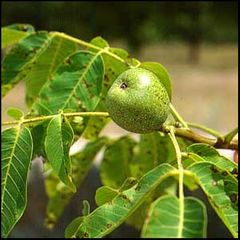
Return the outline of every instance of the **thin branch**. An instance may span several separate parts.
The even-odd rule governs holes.
[[[238,150],[238,142],[236,141],[232,141],[229,143],[225,143],[221,141],[218,141],[218,139],[214,139],[205,137],[191,130],[187,129],[176,128],[175,131],[175,135],[194,142],[197,143],[204,143],[208,144],[217,148],[229,149]]]
[[[171,103],[169,104],[171,112],[175,119],[176,120],[180,122],[184,128],[188,128],[188,125],[187,124],[176,110],[172,104]]]
[[[199,124],[193,123],[187,122],[189,123],[187,123],[189,127],[193,127],[194,128],[199,129],[207,133],[211,134],[211,135],[220,139],[223,141],[224,141],[224,137],[218,132],[214,130]]]
[[[82,116],[92,116],[103,117],[107,117],[110,115],[106,112],[74,112],[72,113],[62,113],[65,117]],[[43,116],[27,119],[22,120],[22,123],[25,124],[29,123],[42,121],[50,119],[57,115],[58,114],[54,114],[54,115]],[[19,121],[9,121],[7,122],[3,122],[2,125],[15,125],[19,123]]]
[[[175,128],[175,135],[182,138],[189,140],[196,143],[204,143],[208,144],[217,148],[229,149],[238,150],[238,142],[237,140],[233,140],[230,142],[226,142],[220,141],[217,139],[208,138],[201,135],[189,129],[183,128]],[[72,113],[64,113],[62,114],[66,117],[81,116],[86,116],[86,117],[90,116],[103,117],[109,117],[109,114],[106,112],[74,112]],[[32,118],[23,119],[21,124],[26,124],[36,122],[38,122],[50,119],[55,116],[57,115],[55,114],[53,115],[43,116]],[[14,125],[19,124],[19,121],[9,121],[7,122],[3,122],[2,125]],[[165,133],[166,133],[170,132],[166,129],[167,128],[163,126],[158,130]]]
[[[92,44],[79,39],[71,36],[64,33],[57,32],[53,32],[54,35],[61,36],[63,38],[67,39],[76,43],[83,46],[87,47],[91,49],[99,50],[103,50],[102,52],[120,61],[121,62],[125,63],[127,66],[132,67],[136,67],[134,66],[133,66],[128,62],[122,58],[117,55],[113,53],[108,50],[110,48],[106,48],[104,49],[100,47],[96,46]]]
[[[227,143],[231,142],[232,140],[238,132],[238,127],[235,128],[227,134],[224,136],[224,142]]]

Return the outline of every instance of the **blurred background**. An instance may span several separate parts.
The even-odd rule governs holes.
[[[85,1],[80,2],[66,1],[6,1],[2,1],[2,26],[17,23],[30,23],[38,30],[60,31],[84,40],[88,41],[97,36],[105,38],[112,47],[121,47],[129,51],[130,55],[142,61],[155,61],[164,65],[168,70],[171,76],[173,85],[173,104],[176,108],[187,121],[202,124],[219,131],[224,134],[238,125],[238,39],[238,1],[214,1],[182,2],[168,1],[141,1],[137,2],[125,1]],[[62,237],[66,225],[75,217],[81,214],[81,199],[88,199],[94,208],[94,189],[101,185],[97,170],[93,167],[82,186],[81,191],[73,200],[68,207],[56,228],[51,231],[43,229],[43,220],[47,199],[42,180],[42,172],[34,161],[30,178],[28,207],[23,217],[12,232],[11,237]],[[8,107],[13,106],[26,110],[26,106],[24,102],[24,86],[20,82],[2,101],[2,120],[8,120],[5,112]],[[208,232],[208,237],[230,237],[227,231],[208,206],[209,217]],[[109,237],[138,237],[139,233],[123,224],[119,229],[112,233]],[[104,129],[103,134],[116,136],[126,133],[112,122]],[[91,185],[93,192],[89,191]]]

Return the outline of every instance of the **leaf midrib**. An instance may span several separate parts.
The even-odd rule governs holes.
[[[63,109],[64,109],[72,97],[74,93],[75,94],[77,88],[84,77],[88,71],[89,71],[90,67],[99,55],[103,52],[104,52],[105,49],[100,50],[97,54],[96,53],[85,69],[82,74],[77,83],[66,100],[62,108]]]

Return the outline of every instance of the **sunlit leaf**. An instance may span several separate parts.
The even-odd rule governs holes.
[[[95,201],[98,206],[100,206],[106,203],[107,202],[111,201],[119,192],[118,190],[107,186],[103,186],[99,188],[96,191],[95,197]]]
[[[96,107],[100,99],[100,95],[102,87],[102,82],[104,71],[103,61],[101,56],[99,53],[95,53],[84,51],[78,51],[65,60],[63,64],[58,68],[51,81],[49,81],[42,87],[38,101],[34,102],[33,108],[38,114],[42,115],[46,115],[56,113],[61,109],[72,109],[72,111],[93,111]]]
[[[220,155],[218,151],[213,147],[209,145],[200,143],[196,143],[194,144],[193,144],[187,148],[188,156],[190,158],[192,158],[196,160],[197,161],[201,161],[201,160],[210,162],[217,166],[219,168],[226,171],[231,172],[235,169],[237,169],[237,164],[229,159],[225,157]],[[197,158],[200,157],[201,159]]]
[[[220,169],[216,169],[216,166],[208,162],[197,162],[188,167],[188,170],[192,172],[196,180],[207,196],[213,208],[222,220],[226,226],[230,231],[234,237],[237,237],[238,227],[238,185],[236,180],[229,175],[227,175],[222,171]]]
[[[74,194],[68,187],[60,182],[55,174],[51,173],[45,180],[45,186],[49,199],[47,206],[47,215],[45,220],[45,224],[48,228],[52,228],[55,224],[63,212],[65,207],[70,201]],[[96,155],[100,150],[106,142],[108,140],[105,138],[98,138],[97,140],[90,142],[85,146],[83,150],[75,155],[71,156],[72,168],[72,176],[74,184],[78,188],[84,179],[87,173],[91,167],[94,159]]]
[[[192,197],[188,197],[184,199],[184,204],[181,204],[179,200],[176,196],[165,195],[157,199],[151,206],[149,213],[142,230],[141,236],[145,238],[201,238],[206,237],[207,213],[205,205],[198,199]]]
[[[24,127],[25,128],[16,127],[18,128],[10,128],[2,132],[2,142],[1,175],[2,175],[1,180],[1,237],[7,237],[10,232],[15,225],[19,220],[23,214],[26,207],[27,197],[27,178],[31,160],[32,156],[33,147],[31,134],[28,128]]]
[[[155,168],[150,171],[140,179],[138,183],[129,189],[124,191],[120,194],[113,198],[112,201],[106,203],[96,209],[91,213],[85,217],[78,227],[76,227],[76,231],[72,233],[72,237],[76,237],[80,238],[85,237],[97,238],[102,237],[110,233],[129,217],[146,199],[151,192],[158,186],[161,181],[170,176],[177,174],[177,170],[171,166],[167,164],[163,164]]]
[[[8,47],[17,43],[23,38],[27,36],[31,33],[34,32],[34,27],[28,24],[13,24],[11,25],[5,26],[1,28],[1,47],[4,48]]]
[[[104,67],[105,71],[103,81],[102,90],[99,103],[95,110],[96,111],[100,111],[104,112],[106,111],[105,104],[105,97],[109,88],[110,88],[114,80],[124,71],[128,68],[126,64],[106,54],[102,54],[103,59],[104,63]],[[83,135],[85,138],[90,139],[96,139],[98,135],[103,128],[110,120],[110,118],[92,117],[90,117],[89,120],[88,124]],[[102,48],[109,47],[107,41],[102,38],[98,37],[96,37],[89,42],[94,45]],[[126,52],[123,50],[118,48],[117,52]],[[112,51],[112,48],[110,48],[109,51]]]
[[[20,109],[13,107],[11,107],[7,109],[7,112],[8,116],[9,116],[15,119],[15,120],[19,120],[24,114]]]

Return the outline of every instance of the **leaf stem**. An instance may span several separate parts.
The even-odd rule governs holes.
[[[184,171],[181,160],[182,160],[182,156],[181,151],[179,145],[175,136],[175,131],[173,126],[170,126],[169,129],[170,132],[168,134],[174,146],[176,153],[177,162],[178,166],[179,174],[179,207],[180,211],[179,216],[179,221],[178,236],[176,237],[180,238],[182,237],[182,233],[184,221],[184,188],[183,181]]]
[[[94,116],[103,117],[107,117],[110,115],[106,112],[74,112],[72,113],[62,113],[65,117],[82,116]],[[29,123],[41,121],[47,120],[52,118],[56,116],[58,114],[53,114],[55,115],[42,116],[29,119],[26,119],[22,120],[22,123],[26,124]],[[6,122],[3,122],[2,125],[14,125],[19,124],[19,121],[10,121]]]
[[[189,127],[193,127],[194,128],[199,129],[207,133],[211,134],[211,135],[220,139],[223,141],[224,139],[224,137],[218,132],[214,130],[199,124],[193,123],[188,122],[187,124]]]
[[[177,120],[181,123],[184,128],[188,128],[188,125],[187,124],[176,110],[172,104],[171,102],[169,105],[171,112],[176,120]]]
[[[198,143],[205,143],[215,147],[226,149],[229,149],[238,150],[238,141],[236,140],[229,142],[220,142],[215,139],[208,138],[201,135],[189,129],[183,128],[175,128],[175,135],[182,138]],[[106,112],[73,112],[71,113],[64,113],[62,114],[66,117],[81,116],[86,116],[86,117],[90,116],[103,117],[109,117],[109,114]],[[36,122],[42,121],[50,119],[55,116],[57,115],[55,114],[53,115],[43,116],[32,118],[27,118],[22,120],[22,124],[26,124]],[[14,125],[19,124],[19,121],[8,121],[6,122],[2,122],[2,126],[7,125]],[[165,129],[170,126],[167,125],[166,127],[162,127],[158,130],[165,133],[168,133],[168,130]]]
[[[64,33],[58,32],[53,32],[53,34],[69,40],[74,42],[78,44],[92,49],[99,50],[99,51],[103,50],[102,52],[122,62],[128,65],[128,66],[132,66],[129,63],[117,55],[109,51],[108,48],[103,49],[103,48],[96,46],[92,44],[79,39],[71,36]]]
[[[224,142],[229,143],[231,142],[234,137],[238,132],[238,127],[234,128],[234,129],[224,136]]]

